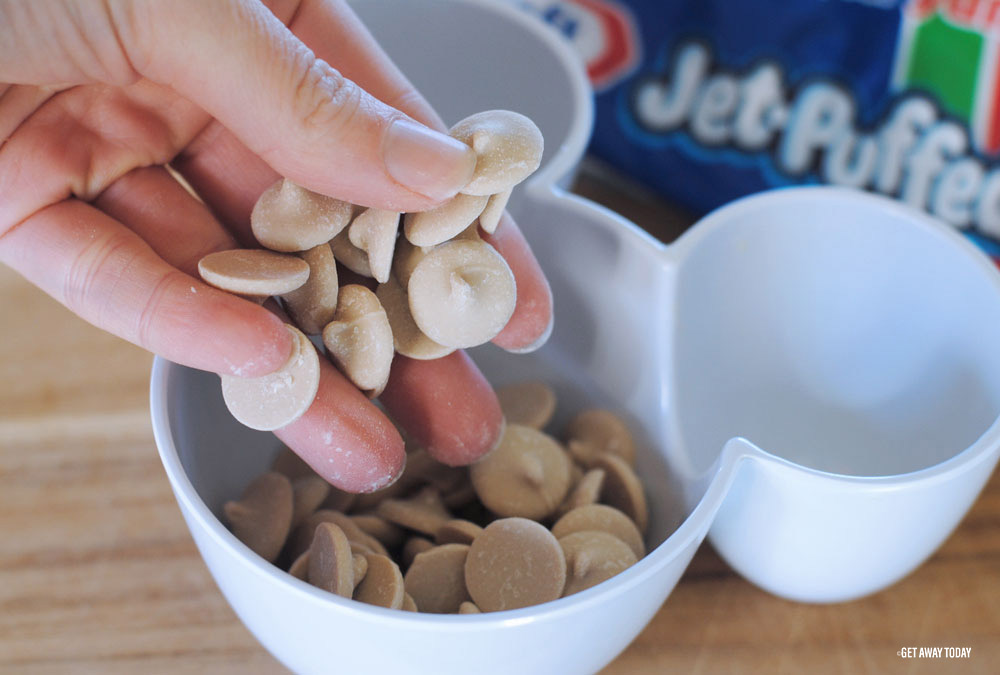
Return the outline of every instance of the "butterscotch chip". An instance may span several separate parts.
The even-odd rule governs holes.
[[[329,241],[329,245],[336,260],[355,273],[365,277],[374,277],[366,251],[356,246],[350,241],[349,232],[345,230]]]
[[[487,342],[497,335],[507,323],[514,310],[516,299],[516,285],[514,277],[507,263],[493,247],[483,242],[463,240],[453,240],[431,249],[414,268],[407,285],[410,309],[414,320],[421,331],[438,344],[458,348],[472,347]]]
[[[461,603],[458,610],[458,614],[478,614],[482,612],[473,602],[468,601]]]
[[[606,532],[598,531],[579,531],[558,539],[565,555],[567,570],[567,579],[563,595],[568,596],[591,587],[616,575],[637,562],[637,557],[628,545]]]
[[[557,516],[561,516],[574,509],[598,502],[602,491],[605,473],[602,469],[592,469],[580,477],[566,499],[557,510]]]
[[[269,431],[284,427],[299,418],[310,407],[318,391],[320,371],[318,355],[309,339],[295,327],[285,324],[293,336],[293,348],[288,360],[281,368],[270,374],[254,378],[246,378],[230,375],[221,375],[223,397],[228,409],[237,420],[250,428]]]
[[[477,497],[475,490],[470,482],[466,482],[453,490],[442,494],[442,501],[447,508],[451,510],[461,509],[475,501]]]
[[[465,567],[465,580],[471,598],[482,611],[491,612],[530,606],[557,599],[561,596],[566,580],[566,561],[558,540],[541,524],[525,518],[503,518],[487,526],[471,545]]]
[[[419,536],[413,536],[406,541],[401,552],[401,557],[404,567],[409,567],[417,555],[434,547],[435,544],[430,540]]]
[[[586,531],[601,531],[610,534],[625,543],[634,553],[637,559],[643,557],[645,553],[645,548],[642,536],[636,524],[619,510],[610,506],[595,503],[579,507],[570,511],[556,522],[552,528],[553,535],[560,539],[575,532]]]
[[[357,499],[359,495],[341,490],[331,485],[330,489],[326,498],[319,508],[324,509],[343,512],[349,511]]]
[[[396,250],[394,256],[391,273],[397,280],[404,290],[408,288],[409,281],[413,271],[431,249],[415,246],[404,236],[398,240]]]
[[[601,501],[620,510],[632,519],[641,532],[645,533],[648,523],[648,508],[642,484],[631,467],[623,459],[613,454],[607,453],[598,457],[594,467],[603,469],[606,474],[603,488],[601,494]]]
[[[405,597],[403,576],[396,564],[386,555],[367,555],[367,573],[354,592],[354,599],[368,604],[395,609],[402,609]]]
[[[378,555],[373,552],[361,554],[354,550],[354,545],[352,543],[352,563],[353,569],[355,594],[357,588],[366,576],[369,568],[367,555]]]
[[[508,424],[497,447],[469,468],[472,485],[483,504],[499,516],[516,516],[541,520],[552,514],[566,496],[570,483],[570,460],[556,441],[544,433],[532,428],[515,424]]]
[[[487,204],[479,218],[479,224],[485,232],[491,234],[495,232],[512,192],[512,188],[505,191],[491,195]]]
[[[303,581],[308,581],[309,551],[307,550],[297,557],[288,570],[289,574]]]
[[[251,213],[251,228],[256,239],[264,246],[275,251],[290,252],[303,251],[328,242],[348,225],[352,212],[351,204],[310,191],[287,179],[281,179],[266,190],[257,201]]]
[[[327,323],[333,320],[337,305],[339,288],[336,262],[329,246],[324,243],[296,255],[308,264],[310,271],[308,279],[302,286],[281,296],[286,308],[294,323],[305,333],[311,335],[319,334]]]
[[[410,309],[408,295],[392,274],[388,280],[377,287],[376,294],[384,309],[392,332],[394,349],[399,353],[412,359],[425,360],[440,358],[456,350],[452,347],[447,347],[434,342],[421,331],[413,319]]]
[[[413,598],[409,594],[404,592],[404,598],[403,603],[401,609],[404,611],[414,612],[418,612],[419,608]]]
[[[570,454],[584,466],[591,467],[599,456],[606,453],[614,454],[625,460],[629,465],[633,465],[635,460],[635,449],[633,437],[626,424],[616,415],[608,410],[593,409],[582,412],[572,419],[566,429],[567,445]]]
[[[431,536],[445,523],[453,517],[443,505],[437,492],[431,489],[422,491],[412,498],[406,500],[390,499],[382,501],[376,509],[376,514],[387,520],[405,528]],[[415,596],[421,606],[419,598]]]
[[[272,462],[271,467],[271,471],[281,473],[293,481],[299,478],[317,475],[313,469],[297,454],[286,446],[282,446]]]
[[[409,241],[416,246],[425,247],[435,246],[453,238],[467,228],[479,217],[489,200],[489,196],[475,196],[461,193],[429,211],[408,213],[403,216],[404,234]]]
[[[231,501],[224,504],[223,512],[233,534],[253,551],[269,562],[276,560],[288,536],[291,527],[293,508],[293,495],[291,483],[284,475],[274,472],[268,472],[260,476],[250,483],[244,491],[239,501]]]
[[[388,279],[392,262],[398,228],[400,213],[372,208],[367,208],[355,217],[348,228],[348,238],[355,247],[366,253],[369,270],[374,278],[382,284]]]
[[[464,467],[455,467],[444,464],[434,458],[425,449],[419,448],[408,453],[406,468],[413,480],[428,484],[440,493],[453,490],[468,482],[468,470]]]
[[[543,150],[543,139],[540,130],[530,119],[518,113],[504,110],[492,110],[478,113],[467,117],[454,125],[449,132],[451,136],[471,146],[477,155],[476,167],[471,180],[462,190],[463,194],[490,195],[505,191],[523,180],[539,167]]]
[[[480,526],[470,521],[462,519],[454,519],[445,523],[439,527],[435,534],[435,541],[439,544],[455,543],[464,544],[471,544],[475,539],[484,530]]]
[[[293,532],[288,543],[288,553],[291,558],[295,558],[310,547],[315,531],[320,524],[327,523],[334,523],[343,531],[350,542],[363,544],[367,550],[374,552],[385,553],[385,550],[378,541],[360,529],[349,516],[340,512],[329,510],[319,510],[307,517]]]
[[[363,286],[352,284],[341,288],[339,301],[334,320],[323,329],[323,342],[333,362],[358,388],[375,394],[380,393],[387,381],[394,351],[392,333],[386,314],[374,293]]]
[[[292,530],[286,546],[286,558],[294,560],[298,558],[309,549],[313,536],[318,525],[324,522],[333,522],[331,515],[334,511],[321,509],[307,516],[302,523]]]
[[[311,584],[340,596],[351,598],[354,587],[354,571],[353,554],[346,535],[336,524],[325,522],[317,526],[309,551],[309,566],[308,579]]]
[[[295,256],[257,249],[232,249],[208,254],[199,261],[198,268],[201,278],[207,283],[222,290],[243,295],[264,297],[289,293],[305,284],[310,274],[309,264]]]
[[[371,547],[358,541],[350,541],[351,550],[354,555],[363,555],[361,556],[378,553]]]
[[[479,230],[479,222],[477,221],[461,232],[454,237],[455,240],[462,240],[482,242],[484,241],[481,236]]]
[[[330,490],[330,485],[319,476],[313,475],[297,479],[292,482],[293,494],[293,505],[292,528],[297,527],[304,519],[317,510],[326,498]]]
[[[402,543],[405,535],[403,530],[380,516],[373,514],[359,514],[351,516],[351,520],[364,532],[378,540],[386,547],[395,547]]]
[[[525,381],[496,388],[496,392],[501,408],[508,423],[528,426],[537,429],[542,429],[549,423],[556,409],[556,394],[550,386],[540,381]]]
[[[404,578],[405,591],[411,595],[422,612],[437,613],[453,613],[457,611],[461,603],[470,599],[465,582],[465,566],[470,547],[462,544],[446,544],[432,548],[417,555],[408,569]]]

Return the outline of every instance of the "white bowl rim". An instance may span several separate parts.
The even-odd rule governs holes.
[[[830,200],[885,210],[940,240],[942,244],[959,249],[992,286],[996,295],[1000,298],[1000,269],[982,250],[944,221],[901,201],[881,195],[846,187],[827,185],[802,185],[777,188],[747,195],[732,201],[714,210],[699,220],[673,243],[662,248],[668,266],[681,267],[686,257],[699,243],[713,232],[741,219],[745,213],[762,208],[781,208],[790,203],[803,200]],[[921,484],[926,486],[949,480],[1000,454],[1000,414],[974,442],[934,464],[908,472],[874,476],[846,474],[821,470],[780,457],[754,444],[752,439],[742,439],[754,448],[758,457],[801,473],[845,485],[886,492]],[[717,471],[715,463],[708,473]]]
[[[164,469],[184,510],[196,519],[198,526],[244,565],[257,574],[286,585],[305,600],[334,606],[355,616],[399,623],[409,629],[425,626],[430,629],[446,626],[451,630],[493,630],[499,626],[552,619],[601,605],[606,596],[619,593],[662,571],[682,552],[702,539],[724,493],[717,480],[705,494],[718,493],[718,499],[704,499],[664,541],[633,566],[600,585],[565,598],[525,608],[475,615],[449,615],[415,614],[368,605],[337,596],[309,585],[259,557],[235,537],[211,511],[198,494],[184,470],[173,438],[168,411],[168,394],[171,377],[182,367],[156,356],[153,363],[150,386],[150,402],[154,436]],[[594,116],[592,90],[580,58],[556,31],[514,5],[487,0],[461,0],[466,4],[474,5],[505,16],[547,45],[562,65],[570,85],[577,113],[571,121],[562,145],[548,162],[521,187],[536,198],[559,200],[569,207],[596,210],[627,232],[627,236],[637,237],[647,245],[662,249],[664,245],[634,224],[609,210],[565,192],[557,186],[558,181],[571,172],[580,160],[590,137]]]

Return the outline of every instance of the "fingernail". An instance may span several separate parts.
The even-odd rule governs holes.
[[[394,180],[411,190],[437,201],[441,201],[454,195],[470,181],[476,162],[475,152],[466,144],[408,119],[401,118],[394,121],[386,131],[383,141],[383,158],[387,171]]]

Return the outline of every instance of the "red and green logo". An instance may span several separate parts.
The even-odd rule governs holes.
[[[991,155],[1000,153],[1000,34],[1000,0],[911,0],[904,9],[894,75],[894,86],[898,89],[916,89],[926,91],[934,97],[945,111],[968,125],[974,144],[980,152]]]

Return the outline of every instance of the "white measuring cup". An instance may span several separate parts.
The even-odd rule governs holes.
[[[853,190],[811,187],[770,192],[740,200],[704,218],[672,246],[662,246],[610,221],[601,211],[566,224],[535,243],[544,268],[556,274],[557,320],[552,339],[526,373],[558,360],[545,353],[574,354],[600,375],[603,399],[624,403],[637,420],[659,420],[647,433],[660,450],[671,480],[722,556],[745,577],[775,594],[806,601],[847,600],[885,587],[913,569],[950,535],[989,477],[1000,451],[1000,276],[989,260],[953,230],[901,204]],[[527,214],[563,200],[557,189],[532,191],[517,208]]]
[[[243,428],[225,411],[216,377],[155,359],[151,385],[153,428],[164,467],[197,546],[221,590],[245,624],[274,655],[296,672],[345,671],[463,673],[594,672],[614,658],[638,634],[667,598],[706,535],[734,569],[767,590],[799,601],[837,601],[876,591],[914,569],[953,530],[989,476],[1000,452],[1000,277],[987,259],[956,233],[928,217],[886,199],[836,188],[796,188],[749,197],[707,216],[675,243],[666,247],[618,215],[563,190],[587,145],[593,108],[582,66],[554,32],[510,5],[483,0],[359,0],[354,5],[378,39],[448,121],[488,108],[511,108],[531,116],[544,132],[546,149],[541,170],[514,193],[510,206],[552,283],[557,321],[550,341],[536,353],[515,356],[487,346],[472,354],[494,384],[536,377],[553,383],[560,399],[554,430],[584,406],[605,406],[623,413],[638,437],[637,465],[650,501],[649,554],[622,574],[583,592],[540,606],[475,616],[417,615],[360,604],[313,588],[258,558],[219,521],[220,508],[268,465],[278,445],[271,435]]]
[[[988,258],[950,228],[898,202],[837,188],[796,188],[750,197],[708,215],[672,246],[661,245],[624,220],[562,190],[582,154],[592,112],[568,66],[535,56],[515,41],[507,53],[486,53],[478,78],[466,59],[449,59],[458,71],[421,70],[430,57],[421,42],[403,39],[406,28],[387,19],[398,11],[393,1],[359,2],[358,8],[419,87],[455,106],[442,111],[449,120],[486,107],[509,107],[529,114],[539,123],[553,157],[526,188],[516,191],[510,209],[521,223],[555,289],[556,327],[550,344],[536,357],[519,362],[482,355],[478,360],[501,380],[552,370],[551,363],[571,363],[602,382],[602,399],[650,425],[647,440],[665,450],[669,474],[690,510],[704,496],[709,479],[736,476],[712,528],[711,539],[724,558],[747,578],[778,595],[809,601],[843,600],[880,589],[913,569],[949,535],[986,481],[1000,453],[1000,276]],[[469,30],[465,45],[436,34],[430,43],[469,57],[479,33]],[[450,12],[459,26],[484,3],[458,2]],[[469,98],[445,93],[457,81]],[[573,389],[572,373],[566,372],[566,391]]]

